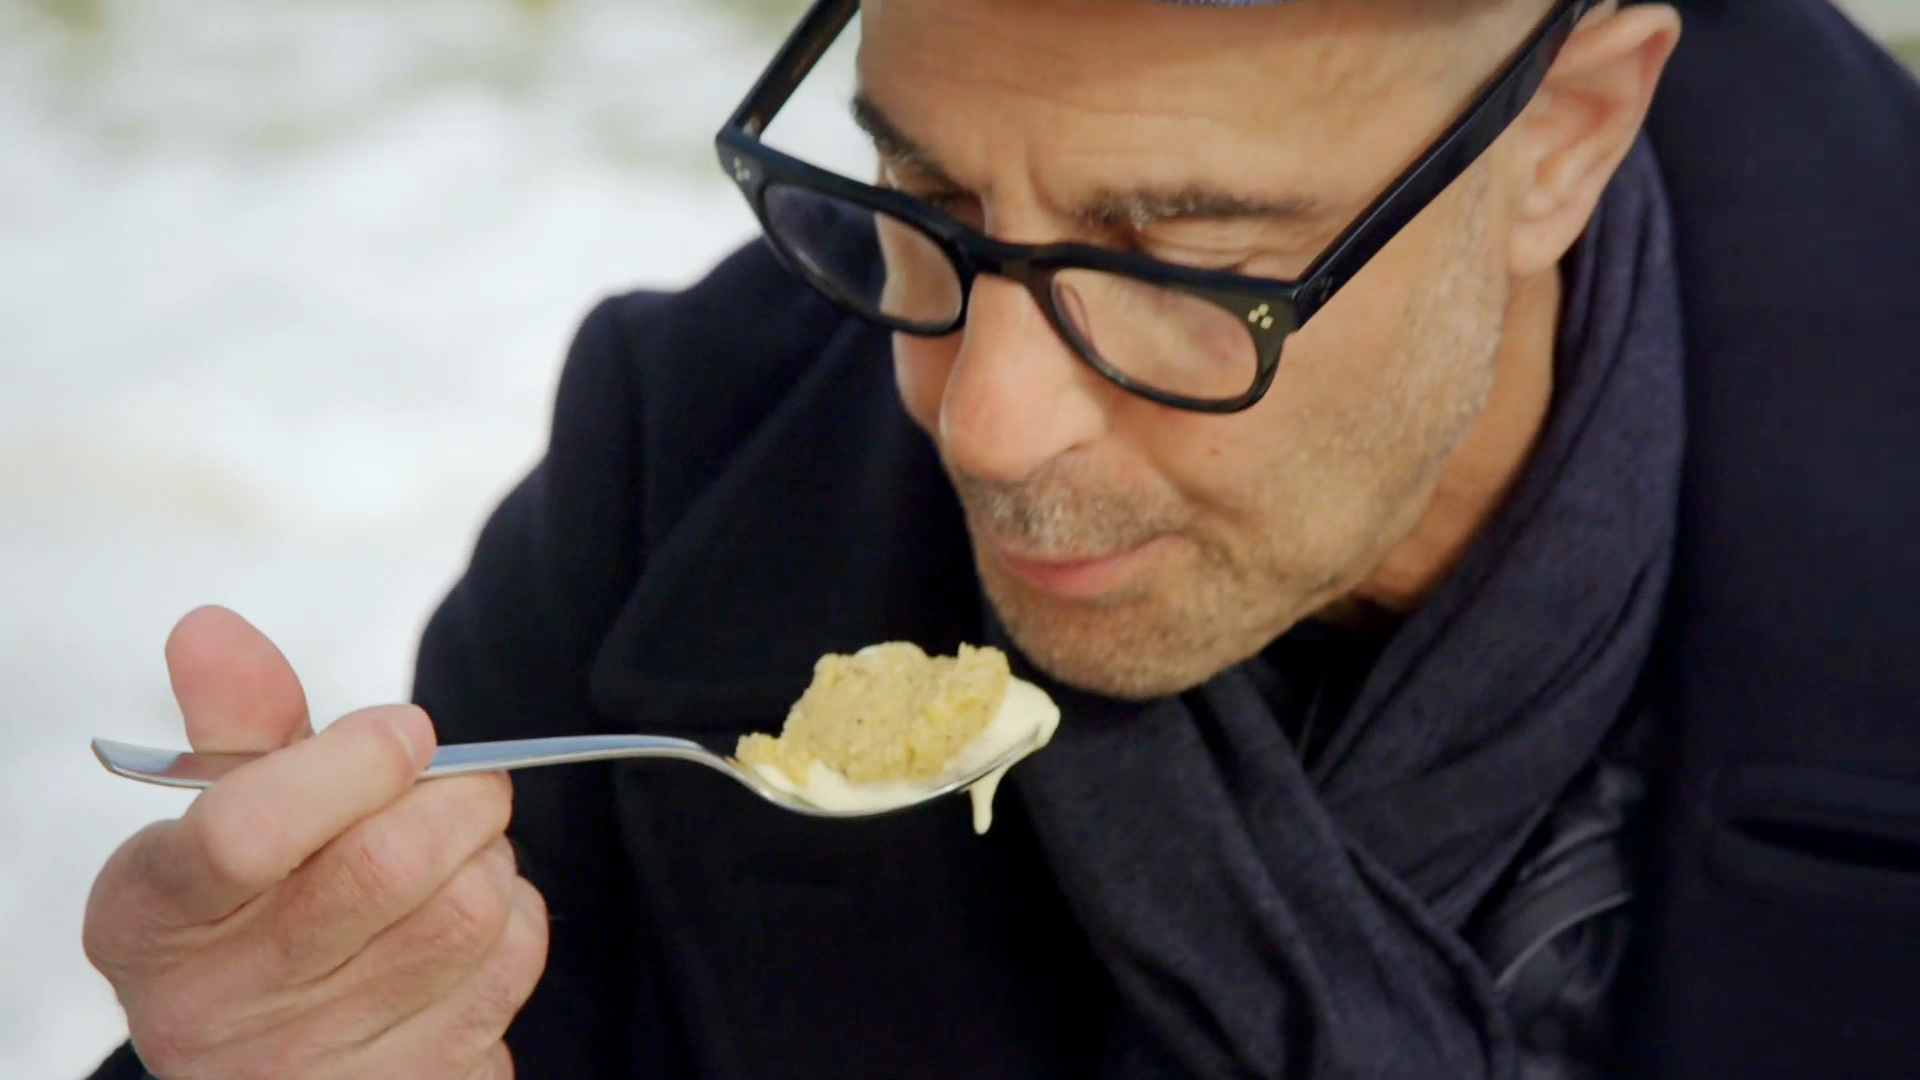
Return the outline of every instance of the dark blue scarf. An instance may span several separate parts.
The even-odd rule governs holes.
[[[1053,746],[1012,774],[1060,886],[1117,986],[1121,1002],[1104,1073],[1115,1080],[1167,1077],[1474,1078],[1514,1076],[1517,1048],[1486,969],[1463,939],[1463,928],[1560,794],[1590,761],[1626,706],[1655,631],[1672,545],[1682,442],[1681,327],[1663,186],[1644,146],[1624,166],[1569,264],[1552,411],[1534,453],[1513,491],[1453,572],[1387,642],[1308,771],[1288,740],[1289,720],[1244,664],[1187,694],[1137,705],[1102,699],[1041,679],[1067,714]]]

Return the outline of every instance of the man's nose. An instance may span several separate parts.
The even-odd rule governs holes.
[[[959,352],[944,389],[939,416],[943,449],[958,467],[982,479],[1010,483],[1022,481],[1050,461],[1099,437],[1108,424],[1103,380],[1072,352],[1023,285],[983,274],[973,285]]]

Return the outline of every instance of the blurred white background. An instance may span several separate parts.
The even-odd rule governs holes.
[[[9,757],[0,816],[0,1079],[82,1077],[121,1038],[121,1019],[106,985],[86,965],[77,941],[87,887],[110,850],[148,820],[180,812],[186,796],[109,778],[86,752],[89,735],[179,744],[160,646],[179,615],[207,601],[235,607],[277,639],[305,678],[319,723],[356,706],[404,698],[418,627],[460,568],[480,518],[538,454],[560,356],[578,319],[599,296],[630,287],[683,285],[756,228],[711,161],[710,138],[803,4],[792,0],[0,0],[0,747]],[[784,129],[823,163],[849,165],[845,48]],[[1865,17],[1920,31],[1920,0],[1853,0]]]
[[[236,608],[276,638],[305,677],[318,723],[361,705],[405,698],[418,627],[459,570],[481,517],[539,453],[559,362],[578,319],[599,296],[633,287],[683,285],[757,228],[713,161],[710,138],[803,6],[799,0],[0,0],[0,748],[8,757],[0,818],[0,1079],[83,1077],[121,1037],[122,1017],[77,944],[87,886],[112,847],[149,820],[181,812],[186,796],[108,777],[85,747],[91,734],[169,745],[182,741],[160,653],[170,625],[193,606],[213,601]]]
[[[1886,36],[1904,38],[1920,34],[1920,0],[1838,0],[1838,4],[1865,25]],[[1912,56],[1910,42],[1907,55]]]

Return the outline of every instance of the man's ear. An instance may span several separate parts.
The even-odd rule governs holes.
[[[1512,134],[1513,195],[1516,211],[1510,236],[1510,271],[1517,277],[1539,273],[1558,263],[1583,232],[1609,182],[1638,137],[1661,76],[1678,43],[1682,27],[1677,11],[1664,3],[1614,9],[1611,5],[1590,15],[1572,35]]]

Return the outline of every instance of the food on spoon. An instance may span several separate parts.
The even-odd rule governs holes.
[[[789,713],[781,735],[749,734],[738,741],[736,758],[776,787],[827,810],[882,810],[918,801],[926,792],[960,779],[1022,746],[1029,753],[1048,742],[1059,722],[1059,710],[1042,689],[1012,676],[1006,655],[997,648],[960,645],[957,656],[930,656],[911,642],[891,642],[866,647],[851,655],[830,654],[817,662],[812,683]],[[990,827],[992,798],[1011,761],[969,786],[977,833]]]

